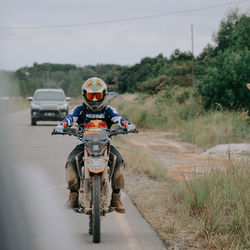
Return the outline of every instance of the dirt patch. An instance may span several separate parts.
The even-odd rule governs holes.
[[[151,155],[154,160],[162,163],[166,167],[168,171],[168,175],[173,178],[181,180],[183,177],[188,178],[195,174],[201,174],[212,169],[211,166],[218,168],[223,168],[224,162],[219,157],[210,155],[202,155],[203,151],[194,145],[190,143],[177,141],[171,138],[177,136],[177,134],[169,132],[143,131],[136,135],[129,135],[123,138],[126,145],[130,144],[141,149]]]

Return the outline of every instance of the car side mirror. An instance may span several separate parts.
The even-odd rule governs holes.
[[[66,97],[66,101],[70,101],[72,99],[70,97]]]
[[[32,101],[33,99],[33,97],[28,97],[28,99],[27,97],[28,101]]]

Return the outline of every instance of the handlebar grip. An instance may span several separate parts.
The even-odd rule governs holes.
[[[64,135],[68,133],[64,132],[57,132],[53,130],[51,133],[51,135]]]

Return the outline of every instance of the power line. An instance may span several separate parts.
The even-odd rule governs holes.
[[[169,16],[181,14],[190,13],[208,9],[211,9],[226,6],[234,4],[239,4],[241,3],[250,1],[250,0],[241,0],[239,1],[234,1],[226,3],[208,6],[204,7],[196,8],[180,11],[169,12],[158,14],[145,16],[128,18],[114,19],[113,20],[101,21],[88,22],[82,23],[68,24],[52,25],[36,26],[10,27],[0,27],[0,31],[3,30],[21,30],[40,29],[47,29],[66,28],[70,28],[82,26],[96,25],[103,24],[108,24],[126,22],[142,20],[151,19],[165,16]]]

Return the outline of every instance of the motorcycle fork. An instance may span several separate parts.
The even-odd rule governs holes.
[[[76,162],[77,170],[80,181],[79,195],[78,202],[81,207],[84,207],[83,200],[84,202],[84,196],[83,198],[84,192],[84,184],[83,186],[84,180],[84,175],[82,171],[81,165],[81,161],[82,162],[84,161],[84,157],[83,156],[84,152],[82,152],[76,156]]]
[[[108,154],[106,149],[104,153],[105,167],[101,177],[101,205],[103,213],[104,216],[109,210],[109,196],[108,179],[108,161],[109,159]]]
[[[91,189],[90,176],[88,168],[88,163],[87,161],[88,157],[88,153],[86,149],[84,147],[84,155],[83,159],[84,163],[84,179],[81,173],[81,177],[82,176],[80,187],[80,191],[81,197],[83,201],[83,204],[84,210],[86,214],[90,214],[91,212]],[[82,171],[81,172],[82,174]]]

